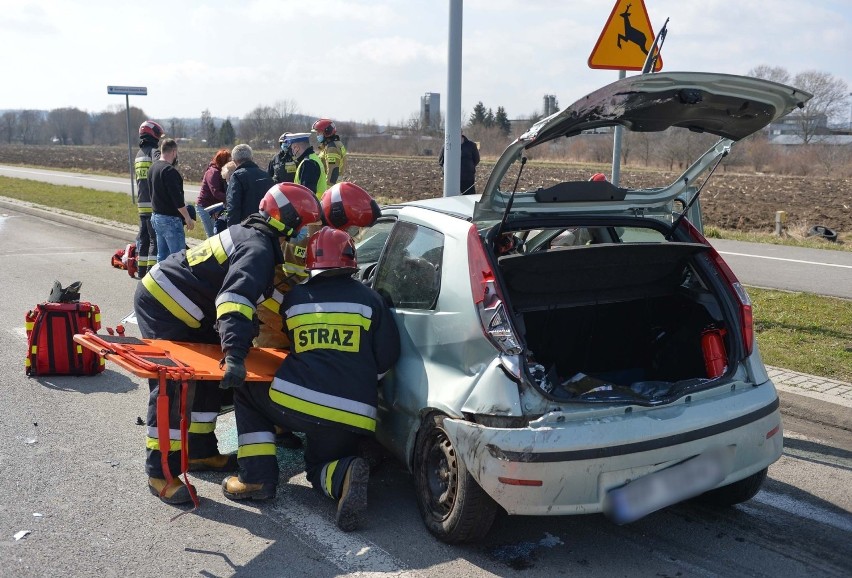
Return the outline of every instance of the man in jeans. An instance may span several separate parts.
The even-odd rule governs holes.
[[[184,250],[185,242],[184,222],[188,230],[192,230],[195,223],[189,213],[184,201],[183,179],[176,168],[178,155],[177,144],[174,139],[168,138],[160,143],[160,158],[152,164],[149,173],[152,201],[152,212],[151,222],[156,234],[157,244],[157,261],[163,261],[168,255]]]

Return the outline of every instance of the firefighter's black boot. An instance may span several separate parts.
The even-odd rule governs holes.
[[[337,526],[342,530],[348,532],[357,528],[367,507],[367,489],[369,478],[369,466],[363,458],[355,458],[350,464],[345,476],[341,493],[338,503],[336,519]]]

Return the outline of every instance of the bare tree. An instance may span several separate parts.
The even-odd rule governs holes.
[[[250,144],[254,147],[265,145],[270,142],[276,142],[281,132],[275,133],[279,117],[279,113],[275,108],[268,106],[258,106],[247,114],[240,122],[239,131],[239,136],[242,141]]]
[[[47,122],[49,127],[53,132],[53,136],[58,139],[60,144],[65,145],[69,145],[73,144],[80,145],[84,144],[85,135],[90,131],[90,117],[87,113],[76,108],[61,108],[51,110],[48,114]]]
[[[747,74],[754,77],[775,82],[782,84],[790,84],[790,74],[784,67],[775,67],[765,64],[761,64],[751,69]]]
[[[201,118],[200,131],[201,138],[205,140],[208,147],[214,147],[218,146],[217,140],[217,130],[209,109],[202,110]]]
[[[849,88],[846,82],[826,72],[811,70],[796,74],[793,84],[798,88],[814,95],[804,106],[800,113],[796,114],[801,136],[805,144],[820,140],[818,135],[827,134],[827,121],[845,114],[848,110],[849,94]]]
[[[42,112],[35,110],[24,110],[18,116],[18,127],[20,136],[23,144],[35,144],[43,140],[43,131],[45,123]]]
[[[176,139],[179,138],[185,138],[187,130],[185,120],[178,118],[174,117],[169,120],[169,129],[167,130],[168,136]]]
[[[17,125],[17,113],[13,111],[5,111],[0,119],[0,137],[7,143],[11,143],[15,137],[15,133]]]

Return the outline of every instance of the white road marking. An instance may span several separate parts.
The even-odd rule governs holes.
[[[69,173],[57,173],[49,171],[41,171],[24,169],[4,168],[3,171],[50,176],[90,181],[124,185],[126,183],[113,179],[108,179],[91,177],[71,174]]]
[[[852,265],[846,265],[831,263],[818,262],[794,259],[757,255],[723,251],[717,251],[722,255],[729,255],[764,259],[781,261],[824,266],[852,269]]]
[[[852,532],[852,519],[847,515],[840,515],[827,509],[804,502],[779,493],[762,490],[751,500],[785,511],[798,517],[808,519],[834,527],[842,531]],[[740,504],[742,508],[749,509],[748,504]]]

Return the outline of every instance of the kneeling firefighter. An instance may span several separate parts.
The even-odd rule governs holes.
[[[218,389],[214,383],[198,387],[190,381],[191,417],[188,439],[189,470],[235,471],[236,456],[219,454],[215,426],[222,399],[222,390],[243,384],[246,374],[244,361],[256,332],[256,303],[263,300],[264,293],[270,293],[275,266],[284,263],[279,238],[293,236],[303,225],[320,220],[320,205],[311,190],[289,182],[271,187],[260,202],[259,211],[195,247],[175,253],[153,267],[138,286],[134,299],[134,307],[142,337],[201,343],[221,344],[226,370]],[[164,471],[164,461],[170,471],[180,471],[181,444],[179,424],[181,415],[170,414],[170,442],[166,461],[162,459],[157,423],[158,380],[151,380],[147,419],[148,430],[146,467],[150,491],[168,503],[181,503],[193,499],[189,489],[177,478]],[[169,381],[170,408],[178,407],[179,388],[177,383]]]
[[[308,279],[308,273],[305,269],[305,256],[310,235],[319,230],[321,225],[317,223],[304,226],[297,236],[280,239],[285,263],[275,269],[272,294],[256,309],[260,323],[259,332],[253,343],[257,347],[286,348],[290,345],[279,309],[284,295],[294,287]],[[358,228],[371,226],[381,215],[381,211],[377,203],[364,189],[353,183],[342,181],[324,192],[321,201],[323,222],[332,227],[349,231]],[[286,448],[297,449],[302,447],[301,439],[292,433],[276,427],[276,444]]]
[[[379,294],[351,276],[357,269],[354,242],[346,232],[325,226],[310,238],[305,263],[311,279],[292,288],[284,297],[281,309],[291,343],[289,355],[284,359],[272,383],[248,382],[234,392],[234,400],[239,446],[238,455],[239,475],[226,477],[222,483],[224,495],[231,499],[269,499],[275,496],[279,475],[279,466],[276,458],[274,426],[306,433],[305,466],[308,479],[316,490],[337,501],[336,525],[346,532],[356,528],[367,504],[368,462],[357,455],[363,436],[373,436],[376,426],[378,380],[395,364],[400,352],[399,332],[389,308]]]

